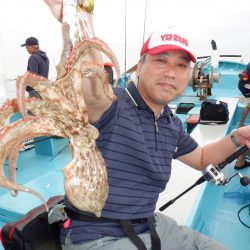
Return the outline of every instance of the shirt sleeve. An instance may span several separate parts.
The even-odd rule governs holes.
[[[174,154],[174,159],[175,159],[181,156],[191,152],[197,148],[198,147],[198,143],[185,131],[182,125],[180,120],[178,118],[179,136],[178,144],[176,150],[176,151]]]

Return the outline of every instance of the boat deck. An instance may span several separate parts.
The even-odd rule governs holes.
[[[64,145],[66,146],[59,152],[52,156],[50,155],[45,155],[37,154],[35,148],[20,152],[16,165],[17,169],[16,174],[16,182],[37,191],[45,200],[54,195],[64,194],[63,177],[62,168],[70,162],[72,158],[68,145]],[[22,192],[18,193],[17,197],[12,197],[7,189],[0,188],[0,228],[4,223],[17,220],[30,210],[35,207],[41,204],[40,200],[31,194]],[[4,168],[6,176],[8,176],[8,161],[6,160]],[[55,140],[63,140],[59,139],[55,138]]]

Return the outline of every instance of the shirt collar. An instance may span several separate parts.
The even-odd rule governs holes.
[[[126,89],[125,89],[131,100],[132,100],[136,107],[137,107],[142,110],[151,110],[149,111],[153,112],[151,109],[145,102],[141,96],[137,88],[133,82],[132,81]],[[162,111],[161,114],[162,115],[173,115],[173,114],[170,108],[169,108],[167,104]]]

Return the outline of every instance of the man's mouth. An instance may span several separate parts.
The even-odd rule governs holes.
[[[159,85],[163,88],[168,89],[172,89],[176,90],[176,88],[174,84],[165,82],[160,82]]]

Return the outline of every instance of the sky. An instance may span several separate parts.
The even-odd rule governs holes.
[[[94,19],[94,25],[97,37],[101,38],[108,44],[117,57],[122,73],[137,63],[141,47],[143,43],[154,30],[166,30],[169,26],[174,26],[184,32],[189,39],[195,52],[196,56],[203,56],[211,54],[211,39],[216,41],[219,54],[238,54],[242,55],[242,60],[248,62],[250,59],[249,47],[250,43],[250,34],[248,26],[249,20],[249,16],[250,2],[245,0],[212,0],[208,1],[200,0],[104,0],[95,0]],[[39,39],[41,49],[47,53],[51,63],[49,76],[51,79],[55,78],[55,67],[58,63],[62,48],[61,25],[52,15],[47,5],[41,0],[17,0],[5,1],[1,0],[0,19],[0,81],[2,76],[7,79],[13,79],[25,72],[29,55],[24,48],[19,46],[30,36],[34,36]]]

